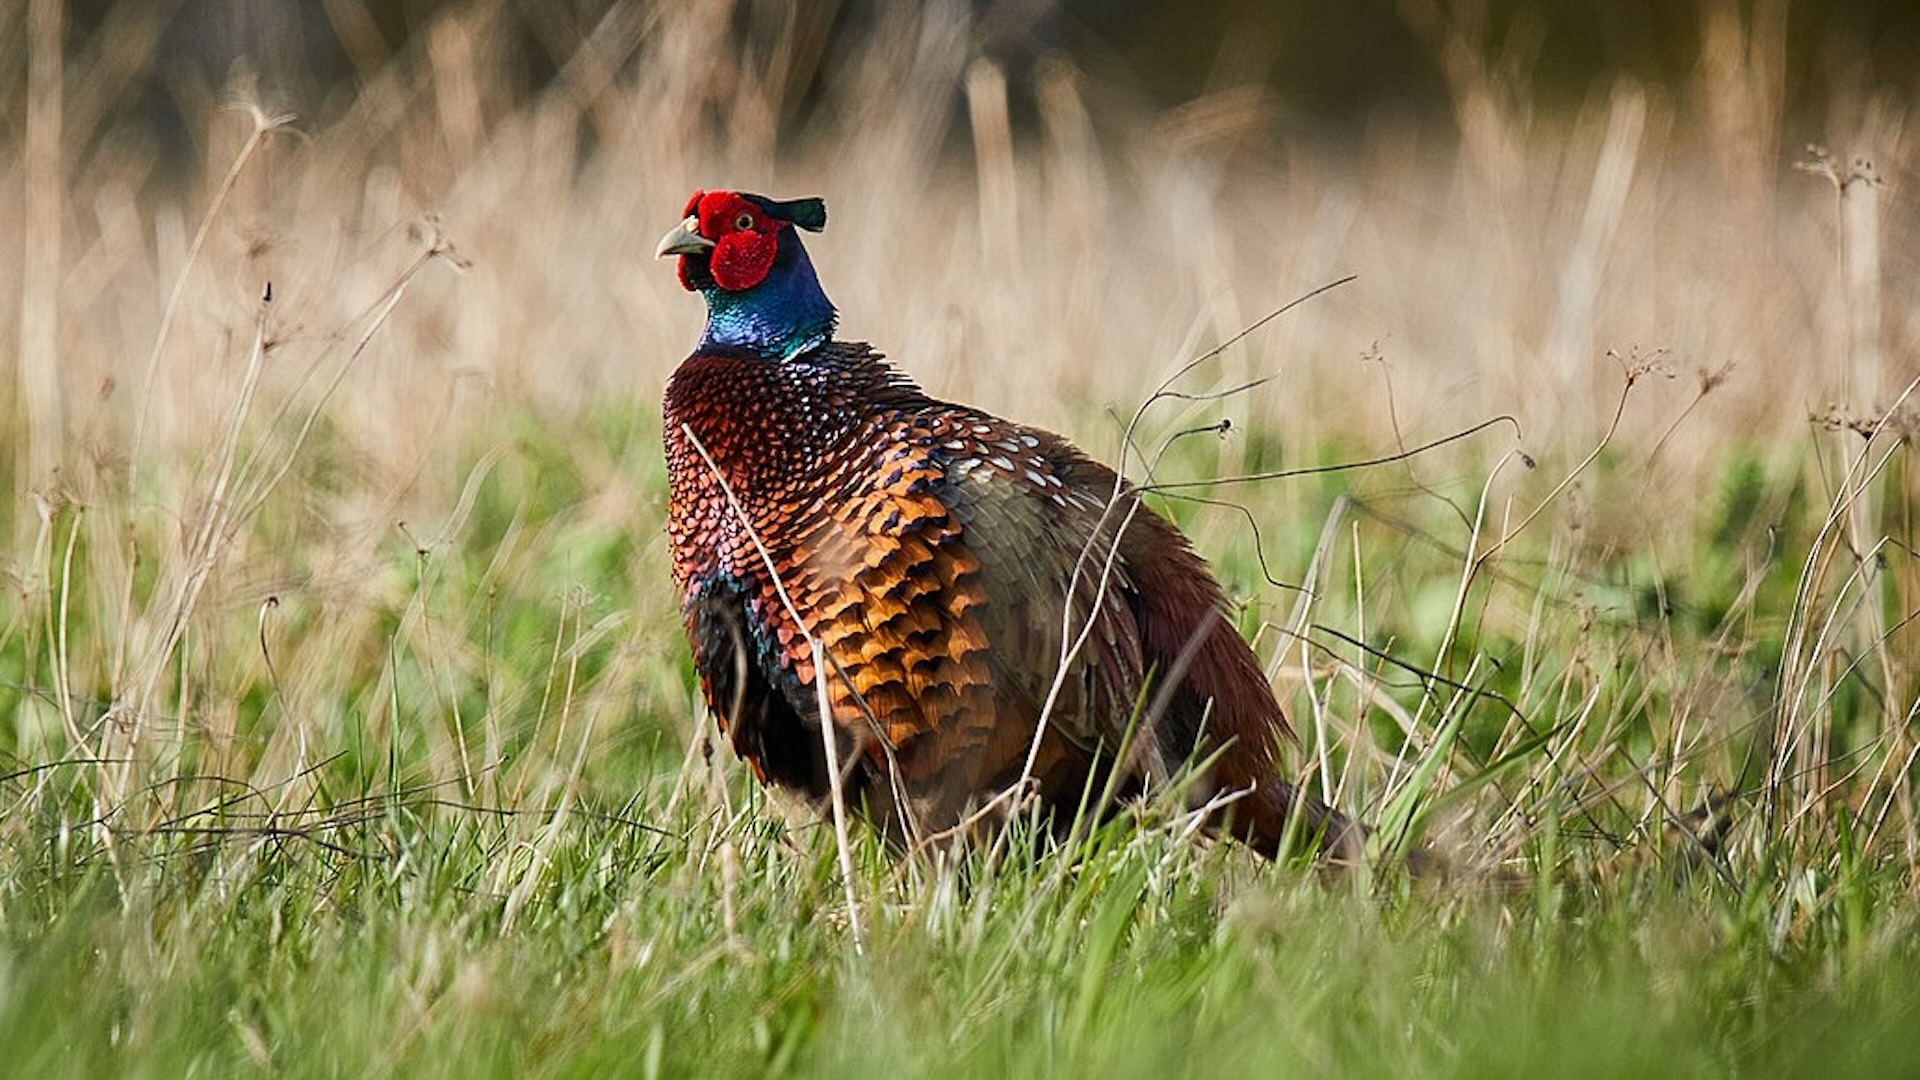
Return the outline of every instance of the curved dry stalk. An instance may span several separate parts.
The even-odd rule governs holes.
[[[681,430],[697,451],[724,495],[730,509],[750,540],[768,573],[780,601],[810,650],[813,662],[822,741],[826,754],[832,815],[839,864],[848,911],[849,925],[857,952],[864,952],[864,935],[855,888],[846,807],[842,785],[841,766],[833,730],[835,724],[826,684],[830,669],[823,649],[816,635],[811,632],[787,590],[773,559],[717,463],[688,424],[682,423]]]
[[[1330,465],[1301,467],[1223,477],[1181,481],[1166,481],[1143,485],[1134,489],[1139,494],[1167,494],[1193,488],[1274,480],[1358,470],[1398,462],[1464,440],[1490,428],[1504,424],[1513,427],[1517,436],[1520,430],[1517,420],[1511,415],[1501,414],[1410,449],[1379,457]],[[1522,452],[1520,457],[1531,466],[1532,458]]]
[[[269,134],[291,125],[295,118],[290,114],[268,114],[256,105],[233,106],[247,111],[253,122],[253,128],[219,185],[190,244],[185,258],[162,310],[161,321],[146,362],[133,434],[127,455],[129,478],[138,461],[143,441],[154,379],[189,279],[215,220],[226,203],[246,166]]]
[[[270,283],[261,295],[249,360],[218,451],[206,512],[187,547],[188,561],[186,572],[175,593],[159,641],[144,657],[144,669],[131,696],[117,694],[113,712],[132,710],[126,721],[127,759],[137,759],[144,723],[167,666],[167,660],[177,649],[203,589],[223,551],[234,516],[234,505],[229,496],[235,478],[241,433],[257,389],[267,350],[267,323],[272,301]],[[121,790],[132,766],[122,767]]]
[[[1501,536],[1489,550],[1473,559],[1474,567],[1489,561],[1503,551],[1513,538],[1523,531],[1581,475],[1597,460],[1611,442],[1622,421],[1627,402],[1639,374],[1630,370],[1622,387],[1613,416],[1607,428],[1590,452],[1555,485],[1517,525],[1502,529]],[[1522,454],[1523,460],[1531,467],[1532,459]]]
[[[436,229],[423,248],[370,307],[346,325],[368,319],[365,329],[354,341],[353,348],[308,410],[287,451],[286,456],[271,475],[260,481],[247,494],[248,514],[257,509],[288,475],[328,403],[339,390],[346,376],[369,347],[374,337],[391,317],[416,277],[426,266],[436,260],[444,260],[457,269],[464,269],[466,263]],[[270,426],[277,428],[288,406],[284,406]]]

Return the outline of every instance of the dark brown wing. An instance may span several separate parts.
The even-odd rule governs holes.
[[[975,432],[987,444],[970,467],[963,460],[949,470],[964,473],[949,498],[966,527],[965,542],[983,567],[988,599],[982,621],[991,639],[1018,645],[994,651],[995,678],[1041,699],[1062,669],[1060,643],[1084,636],[1058,687],[1047,721],[1080,749],[1111,754],[1128,742],[1118,789],[1135,790],[1163,781],[1185,763],[1211,762],[1188,793],[1195,806],[1221,794],[1237,794],[1216,822],[1269,855],[1278,849],[1295,813],[1302,836],[1321,835],[1339,858],[1357,858],[1363,834],[1354,824],[1285,781],[1277,750],[1290,732],[1258,658],[1226,619],[1226,600],[1211,572],[1176,528],[1141,503],[1113,472],[1053,435],[975,416]],[[1061,791],[1055,801],[1076,799],[1078,791]]]

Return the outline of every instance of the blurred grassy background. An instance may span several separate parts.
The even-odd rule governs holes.
[[[610,1018],[689,986],[757,1014],[741,1060],[861,1061],[814,1039],[863,1029],[863,998],[896,983],[944,979],[949,1004],[875,1016],[882,1032],[929,1023],[981,1067],[1033,1062],[1028,1013],[1162,1054],[1138,1026],[1231,985],[1281,1005],[1313,990],[1264,973],[1325,969],[1313,940],[1352,912],[1289,893],[1229,852],[1187,852],[1176,823],[1070,870],[958,886],[864,848],[860,889],[898,968],[840,968],[847,915],[817,833],[778,831],[724,752],[708,761],[666,569],[657,398],[702,315],[650,249],[697,185],[827,197],[831,227],[810,245],[848,337],[871,340],[931,390],[1053,428],[1117,462],[1123,421],[1178,366],[1309,290],[1354,273],[1178,383],[1194,395],[1271,378],[1245,394],[1157,403],[1142,430],[1154,477],[1234,505],[1166,501],[1233,588],[1305,741],[1296,762],[1344,806],[1437,837],[1465,868],[1538,875],[1518,904],[1544,936],[1515,943],[1480,900],[1351,929],[1348,951],[1423,985],[1448,986],[1485,949],[1514,981],[1488,1001],[1576,999],[1584,983],[1531,982],[1521,950],[1594,915],[1577,953],[1617,958],[1619,1015],[1634,1015],[1634,980],[1670,981],[1652,1029],[1677,1046],[1698,993],[1711,1063],[1748,1063],[1773,1043],[1763,1021],[1825,1000],[1818,971],[1907,971],[1920,840],[1912,805],[1916,684],[1913,435],[1920,223],[1911,199],[1920,22],[1903,4],[1366,2],[1342,5],[581,3],[24,3],[0,6],[0,235],[20,237],[0,272],[0,597],[1,1015],[14,1033],[61,1031],[35,1009],[70,1001],[73,1029],[147,1032],[101,1052],[123,1067],[144,1045],[223,1046],[212,1060],[283,1066],[327,1019],[287,1014],[290,987],[367,1002],[351,1061],[488,1061],[527,1064],[527,1046],[480,1038],[506,987],[611,967],[568,1000]],[[1409,1000],[1357,970],[1335,980],[1376,1007],[1358,1027],[1316,1027],[1339,1003],[1322,991],[1279,1039],[1295,1060],[1414,1068],[1502,1057],[1500,1008],[1454,992]],[[1513,421],[1398,463],[1248,483],[1223,478],[1382,457],[1501,416]],[[1381,1059],[1382,1036],[1459,1023],[1485,1031],[1474,1054],[1429,1036]],[[1838,996],[1896,1014],[1900,986],[1840,979]],[[1042,955],[1088,957],[1085,977],[1015,953],[1052,924]],[[552,1034],[564,1017],[510,1010],[519,1031]],[[1136,1009],[1091,1003],[1114,970]],[[1245,1033],[1245,1021],[1215,1009],[1201,1029]],[[110,943],[61,968],[77,934]],[[390,1011],[414,1018],[393,1042],[376,1029]],[[124,978],[125,996],[87,999],[100,978]]]

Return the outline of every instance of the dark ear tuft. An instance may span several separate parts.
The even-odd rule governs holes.
[[[827,215],[824,199],[816,197],[794,200],[779,204],[780,215],[797,227],[814,232],[821,232],[826,225]]]
[[[778,201],[762,196],[742,193],[742,197],[757,205],[768,215],[812,232],[819,232],[824,229],[827,217],[825,203],[821,198],[807,198],[785,201]]]

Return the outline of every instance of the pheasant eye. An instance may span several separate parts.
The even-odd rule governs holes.
[[[751,214],[743,211],[734,221],[734,227],[738,230],[744,231],[752,229],[754,224],[754,220]]]

